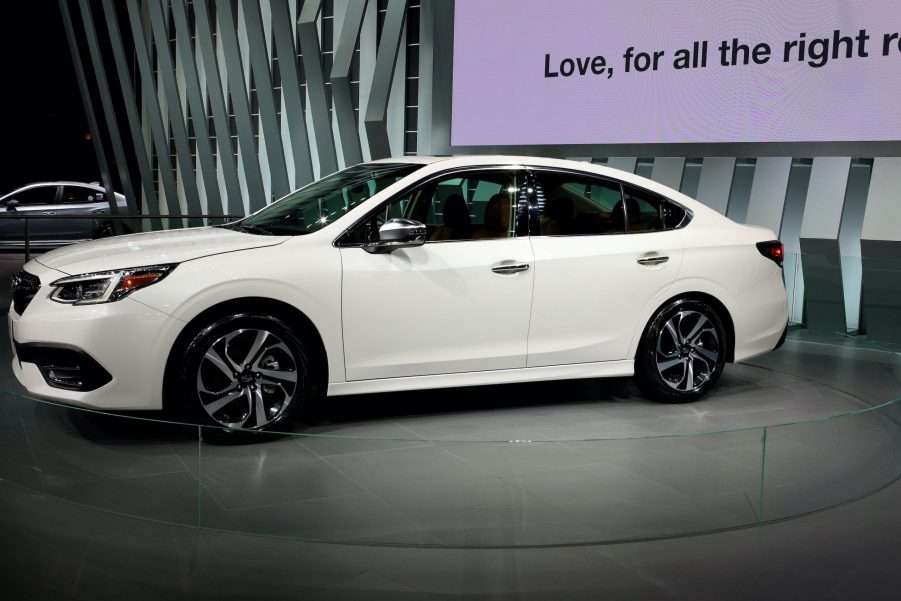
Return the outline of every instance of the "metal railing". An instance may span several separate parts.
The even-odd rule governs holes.
[[[140,220],[168,220],[167,227],[162,230],[220,224],[243,218],[245,215],[221,214],[177,214],[155,215],[113,214],[89,214],[83,215],[69,214],[59,215],[22,213],[17,211],[0,214],[0,224],[7,220],[24,221],[24,245],[25,261],[30,260],[31,250],[31,236],[29,224],[32,220],[91,220],[91,230],[96,232],[95,225],[118,221],[123,222],[132,221],[132,231],[123,233],[132,233],[144,231],[149,231],[133,226]],[[5,243],[0,239],[0,248]],[[80,241],[80,239],[70,241],[74,243]],[[180,224],[177,220],[182,220]]]

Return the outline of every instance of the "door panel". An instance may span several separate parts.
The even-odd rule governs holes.
[[[678,273],[683,253],[679,233],[674,230],[648,233],[601,236],[533,237],[532,244],[535,256],[535,285],[529,337],[528,367],[626,359],[636,324],[649,302],[669,288]]]
[[[58,186],[37,186],[19,191],[8,196],[6,200],[15,199],[20,203],[15,211],[8,211],[5,202],[2,208],[4,215],[54,215],[58,209]],[[16,246],[24,246],[25,240],[25,219],[3,218],[0,222],[0,243]],[[29,238],[31,242],[48,242],[56,239],[57,227],[57,220],[52,218],[30,219],[28,226]]]
[[[535,170],[533,174],[537,217],[530,226],[535,262],[535,283],[527,365],[531,367],[627,359],[635,329],[650,303],[657,302],[676,278],[682,261],[683,247],[677,228],[686,212],[663,198],[613,180],[586,174]]]
[[[388,254],[371,254],[358,247],[341,249],[343,268],[342,308],[347,380],[355,380],[518,368],[526,366],[526,347],[534,269],[492,269],[512,265],[532,265],[532,251],[528,238],[506,238],[428,243],[421,247],[400,249]]]
[[[58,220],[58,235],[61,240],[83,240],[93,238],[95,231],[102,221],[91,215],[98,215],[109,214],[110,209],[105,192],[78,186],[64,186],[58,212],[58,216],[70,216],[85,215],[84,219],[63,218]]]

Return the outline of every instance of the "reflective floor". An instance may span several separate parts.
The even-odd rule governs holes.
[[[364,544],[483,547],[594,544],[679,536],[758,525],[823,509],[876,492],[901,473],[901,403],[872,406],[866,399],[808,378],[754,365],[731,366],[715,394],[690,405],[662,405],[644,400],[628,380],[563,382],[329,399],[323,423],[282,437],[262,436],[252,444],[233,444],[236,434],[158,421],[160,416],[100,414],[48,404],[6,391],[0,421],[6,439],[0,458],[0,478],[54,497],[124,515],[182,525],[314,541]],[[865,372],[880,365],[877,361],[857,361],[856,377],[873,385],[890,371]]]
[[[901,583],[894,565],[901,548],[901,496],[897,484],[875,493],[892,479],[898,445],[889,414],[866,410],[901,393],[901,360],[896,354],[789,341],[784,349],[747,365],[729,366],[717,392],[691,405],[661,405],[645,401],[627,380],[591,380],[331,399],[323,422],[304,434],[247,445],[199,444],[189,428],[74,412],[7,395],[0,410],[0,538],[4,555],[0,567],[13,589],[46,598],[104,598],[129,594],[139,598],[432,598],[595,598],[603,590],[618,598],[842,598],[886,598]],[[761,483],[763,426],[768,431],[765,477]],[[251,537],[172,524],[254,533]],[[794,516],[832,505],[837,507],[800,518]],[[8,344],[3,340],[1,362],[8,364]],[[17,390],[6,374],[1,388]],[[720,528],[730,532],[691,535]],[[790,520],[753,527],[759,521]],[[817,420],[851,412],[854,416]]]

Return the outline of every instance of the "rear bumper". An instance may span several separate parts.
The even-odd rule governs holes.
[[[773,275],[735,299],[730,311],[735,329],[735,352],[734,361],[739,362],[771,352],[784,341],[787,330],[788,314],[787,299],[781,270],[774,270]]]
[[[780,348],[784,343],[787,337],[788,328],[788,324],[786,322],[785,328],[784,328],[781,336],[778,341],[776,345],[773,349],[774,351]]]

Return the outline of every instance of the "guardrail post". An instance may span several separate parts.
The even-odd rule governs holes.
[[[760,489],[758,511],[758,518],[757,523],[758,527],[762,526],[763,521],[764,499],[764,483],[765,473],[766,451],[766,444],[768,428],[765,425],[763,429],[762,440],[761,470],[760,483]]]
[[[27,263],[30,259],[30,249],[29,226],[29,220],[26,216],[25,221],[24,231],[25,243],[25,260]]]

